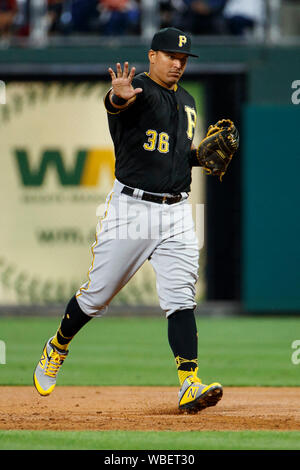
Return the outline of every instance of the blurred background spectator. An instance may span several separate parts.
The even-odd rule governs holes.
[[[174,24],[175,26],[195,35],[218,35],[224,33],[224,21],[222,13],[227,0],[181,0],[173,3],[176,11],[174,17]]]
[[[55,33],[60,31],[60,23],[62,12],[63,12],[64,2],[63,0],[47,0],[47,11],[48,33],[50,34]]]
[[[98,29],[99,25],[99,12],[98,8],[99,2],[98,0],[71,0],[69,7],[70,13],[71,31],[77,33],[89,33],[94,31]]]
[[[13,32],[14,28],[14,22],[17,12],[18,8],[16,0],[0,0],[0,37],[5,38],[9,37]]]
[[[257,27],[264,25],[266,17],[265,8],[265,0],[227,0],[223,13],[228,29],[228,33],[237,36],[243,36],[246,34],[253,33]]]
[[[153,31],[161,27],[174,26],[184,30],[196,36],[220,36],[220,35],[277,40],[285,36],[300,36],[300,0],[142,0],[0,0],[0,37],[30,37],[33,41],[37,40],[34,31],[40,28],[40,35],[44,29],[49,36],[62,37],[67,34],[71,37],[76,35],[117,37],[124,36],[138,36],[150,37]],[[147,27],[150,21],[151,27]]]
[[[180,2],[178,2],[171,0],[162,0],[159,2],[160,22],[160,27],[163,28],[168,27],[173,25],[173,22],[174,14],[176,10],[176,4]]]
[[[140,33],[139,22],[140,24],[140,7],[139,2],[132,0],[101,0],[99,1],[101,33],[104,35],[124,35],[126,34],[131,35]]]
[[[138,1],[134,0],[48,0],[48,14],[50,22],[49,32],[58,31],[64,33],[77,33],[110,36],[118,36],[139,34],[140,30],[139,26],[140,12]]]

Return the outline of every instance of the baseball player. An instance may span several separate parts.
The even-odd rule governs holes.
[[[194,98],[178,84],[185,70],[189,56],[198,57],[191,52],[191,41],[188,35],[176,28],[165,28],[154,35],[148,55],[149,71],[135,76],[135,68],[130,69],[127,62],[122,66],[118,63],[115,71],[110,67],[111,87],[104,99],[110,131],[115,150],[115,183],[107,197],[105,210],[97,226],[96,238],[92,248],[92,259],[87,282],[83,284],[69,302],[56,334],[46,342],[41,358],[34,372],[34,384],[38,392],[44,396],[49,395],[54,389],[58,372],[68,354],[69,344],[75,335],[91,318],[101,316],[106,312],[111,301],[148,259],[155,270],[160,305],[168,320],[168,340],[175,359],[180,386],[178,408],[192,413],[217,404],[224,391],[220,383],[203,384],[197,375],[198,363],[197,327],[194,314],[195,304],[195,286],[197,281],[199,249],[193,223],[191,207],[188,201],[191,181],[191,170],[193,166],[202,166],[207,173],[222,178],[232,157],[238,146],[238,133],[231,120],[222,120],[209,127],[207,135],[197,148],[192,145],[196,123],[196,108]]]

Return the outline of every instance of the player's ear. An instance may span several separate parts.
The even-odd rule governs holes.
[[[155,62],[156,54],[157,54],[156,51],[152,50],[151,48],[148,53],[148,56],[150,64],[153,64]]]

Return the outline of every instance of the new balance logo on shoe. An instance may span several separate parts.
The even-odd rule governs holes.
[[[191,397],[192,398],[194,399],[195,398],[197,393],[198,387],[195,387],[191,386],[188,392],[187,398]]]
[[[44,368],[46,359],[45,351],[44,349],[42,356],[40,360],[40,364],[41,368]]]
[[[193,378],[187,378],[183,383],[181,388],[179,392],[179,409],[186,412],[191,413],[196,413],[208,407],[215,406],[219,401],[222,397],[223,391],[221,384],[215,382],[208,385],[203,384],[199,381],[200,382],[193,382]]]

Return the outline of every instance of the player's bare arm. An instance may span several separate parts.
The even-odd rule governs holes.
[[[123,71],[120,63],[116,63],[116,74],[112,68],[109,68],[108,70],[111,77],[111,82],[112,88],[109,97],[110,102],[114,108],[118,108],[123,107],[131,103],[136,97],[136,95],[142,92],[142,88],[133,88],[132,83],[135,73],[135,67],[131,68],[129,73],[129,65],[127,61],[124,64]]]

